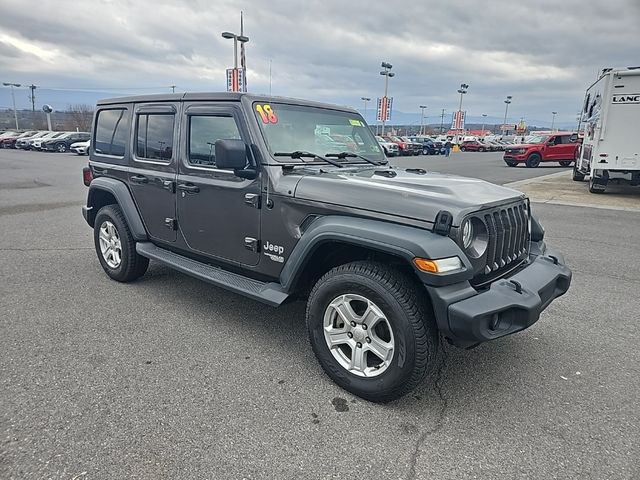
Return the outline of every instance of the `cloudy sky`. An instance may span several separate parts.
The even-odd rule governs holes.
[[[245,34],[250,37],[247,53],[249,91],[269,93],[269,65],[272,61],[272,94],[320,100],[362,108],[361,96],[375,98],[383,93],[383,78],[379,74],[381,60],[392,63],[396,76],[390,81],[390,95],[394,97],[394,112],[412,114],[419,123],[418,105],[427,105],[428,122],[437,123],[442,107],[450,112],[457,108],[460,82],[470,84],[463,107],[471,118],[484,114],[502,122],[505,95],[514,96],[509,113],[511,122],[522,118],[539,125],[551,122],[551,111],[559,111],[556,122],[573,125],[585,90],[602,67],[640,65],[640,0],[539,0],[520,2],[509,0],[466,1],[288,0],[189,0],[175,1],[153,0],[0,0],[0,81],[37,85],[37,107],[48,102],[61,109],[69,103],[93,102],[96,98],[136,93],[168,92],[173,84],[177,91],[219,91],[225,88],[225,69],[233,64],[232,42],[219,36],[223,30],[239,31],[239,10],[245,13]],[[18,89],[15,96],[19,107],[29,107],[28,90]],[[0,109],[12,105],[8,88],[0,88]]]

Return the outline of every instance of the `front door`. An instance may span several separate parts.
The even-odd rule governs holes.
[[[178,104],[147,105],[139,106],[135,111],[129,175],[129,184],[135,202],[141,214],[142,219],[151,238],[157,240],[168,242],[174,242],[177,236],[176,229],[176,199],[175,189],[177,152],[174,147],[178,141],[176,115]]]
[[[251,180],[238,177],[231,171],[216,168],[215,141],[222,139],[242,139],[249,145],[248,132],[240,114],[239,106],[194,104],[185,104],[182,125],[181,143],[184,147],[181,152],[177,182],[177,212],[179,229],[189,249],[197,253],[247,265],[256,265],[259,261],[260,207],[260,177]]]

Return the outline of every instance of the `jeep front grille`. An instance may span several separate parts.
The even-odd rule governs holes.
[[[487,228],[488,236],[487,256],[484,274],[497,271],[522,257],[528,251],[528,217],[526,204],[522,203],[506,208],[500,208],[485,212],[482,218]]]

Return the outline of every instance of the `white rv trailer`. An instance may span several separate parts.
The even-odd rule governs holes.
[[[597,81],[587,89],[581,116],[581,131],[584,135],[582,147],[579,151],[573,171],[573,181],[583,181],[586,175],[590,175],[589,190],[593,193],[603,193],[610,180],[626,181],[634,185],[640,185],[640,66],[631,68],[604,69]]]

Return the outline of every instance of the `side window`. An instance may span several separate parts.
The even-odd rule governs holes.
[[[554,145],[557,145],[562,144],[562,136],[556,136],[553,141]]]
[[[125,109],[111,109],[99,111],[96,122],[94,149],[96,153],[101,154],[117,156],[124,156],[127,137],[127,118]]]
[[[223,139],[241,139],[240,133],[233,117],[229,116],[207,116],[193,115],[189,117],[189,128],[188,161],[191,165],[215,167],[215,141]]]
[[[136,129],[136,158],[141,159],[167,161],[171,161],[173,150],[174,118],[174,114],[140,114],[137,116]]]

